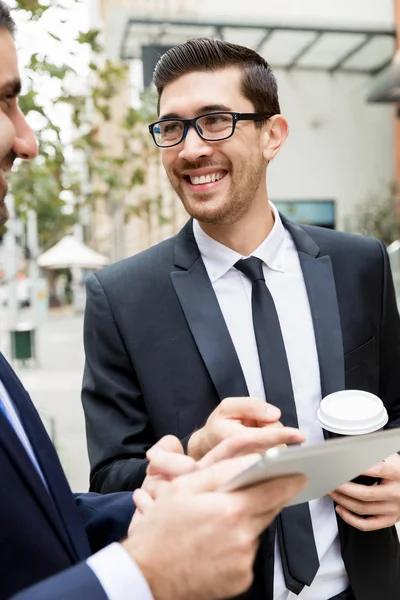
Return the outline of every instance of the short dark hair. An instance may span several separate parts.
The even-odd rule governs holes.
[[[0,29],[6,29],[14,36],[16,28],[15,22],[12,18],[9,9],[3,0],[0,0]]]
[[[277,84],[275,77],[268,63],[256,52],[246,47],[217,39],[207,38],[196,38],[171,48],[161,56],[155,68],[153,78],[158,94],[158,109],[160,104],[160,99],[165,86],[186,74],[196,71],[215,71],[231,67],[239,67],[242,71],[242,94],[253,103],[256,112],[265,113],[272,115],[280,113]]]

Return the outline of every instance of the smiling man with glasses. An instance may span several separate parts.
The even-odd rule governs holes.
[[[239,433],[247,450],[263,452],[269,425],[280,416],[270,405],[279,407],[282,424],[300,428],[310,442],[324,442],[324,434],[315,417],[322,397],[342,389],[361,389],[380,395],[389,413],[389,427],[400,427],[400,324],[386,251],[379,241],[316,227],[301,227],[282,217],[269,201],[267,189],[268,163],[277,156],[288,135],[288,123],[280,113],[276,80],[267,62],[254,51],[228,42],[203,38],[191,40],[166,52],[155,67],[154,80],[158,94],[158,120],[149,127],[170,182],[191,218],[178,235],[89,278],[85,328],[86,365],[82,395],[86,418],[91,470],[91,488],[102,493],[139,486],[146,471],[145,449],[168,432],[180,437],[188,454],[198,460],[219,442]],[[396,455],[378,467],[383,485],[371,487],[349,483],[322,499],[285,510],[263,536],[255,567],[254,583],[241,600],[398,600],[400,592],[400,549],[394,524],[400,517],[400,458]]]

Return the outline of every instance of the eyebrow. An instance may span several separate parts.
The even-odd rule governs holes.
[[[22,84],[21,86],[21,81],[18,77],[14,79],[0,85],[0,94],[3,95],[8,94],[14,96],[18,96],[21,92]]]
[[[204,105],[195,111],[195,115],[198,116],[209,113],[216,112],[232,112],[232,109],[226,105],[222,104],[212,104],[208,105]],[[175,112],[171,112],[166,114],[159,117],[160,120],[171,119],[182,119],[181,115]]]

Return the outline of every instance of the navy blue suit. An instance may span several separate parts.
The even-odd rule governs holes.
[[[131,493],[121,493],[106,495],[84,494],[73,497],[54,448],[26,391],[4,357],[0,353],[0,379],[9,393],[32,446],[49,489],[47,490],[15,432],[5,416],[0,411],[0,599],[11,598],[21,600],[54,600],[74,597],[74,600],[107,600],[106,595],[93,571],[86,565],[85,560],[93,552],[114,541],[119,541],[126,533],[134,510]]]

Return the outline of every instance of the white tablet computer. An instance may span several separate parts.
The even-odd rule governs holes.
[[[368,469],[396,452],[400,451],[400,428],[359,436],[350,436],[331,439],[316,445],[299,445],[286,448],[282,447],[271,448],[253,465],[222,486],[223,490],[232,490],[252,485],[261,481],[272,479],[286,475],[302,473],[307,476],[309,482],[306,488],[293,498],[289,505],[293,505],[323,497],[344,483],[349,481],[362,474]]]

